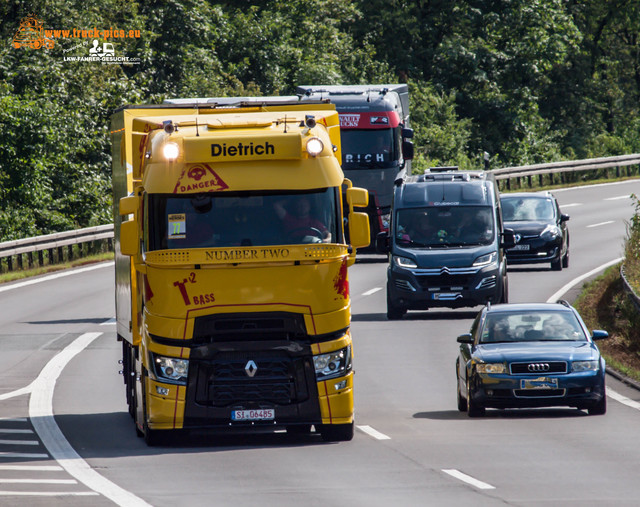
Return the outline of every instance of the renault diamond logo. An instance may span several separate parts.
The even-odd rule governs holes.
[[[528,371],[533,372],[545,372],[549,371],[550,367],[551,366],[547,363],[532,363],[527,366]]]
[[[256,373],[258,368],[256,364],[253,360],[249,360],[245,366],[245,370],[246,374],[250,377],[254,377]]]

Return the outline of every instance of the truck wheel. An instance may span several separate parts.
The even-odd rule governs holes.
[[[354,422],[347,424],[325,425],[320,425],[320,431],[323,441],[329,442],[336,441],[351,441],[354,435]]]
[[[148,377],[146,370],[143,370],[143,385],[142,389],[143,403],[143,430],[144,440],[146,444],[150,447],[157,446],[160,442],[161,438],[160,432],[149,428],[147,421],[146,385]]]
[[[286,430],[288,434],[293,435],[306,435],[310,433],[311,431],[311,425],[309,424],[304,424],[302,425],[294,425],[286,426]]]

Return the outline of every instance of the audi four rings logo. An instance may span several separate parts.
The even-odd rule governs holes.
[[[528,371],[533,372],[545,372],[549,371],[550,367],[551,366],[547,363],[532,363],[527,366]]]

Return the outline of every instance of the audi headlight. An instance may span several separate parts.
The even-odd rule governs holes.
[[[478,373],[489,374],[497,374],[506,373],[506,365],[503,363],[476,363],[476,369]]]
[[[156,376],[158,380],[170,383],[186,385],[188,374],[189,361],[186,359],[181,359],[168,357],[152,354],[155,372]]]
[[[326,380],[332,378],[343,376],[349,372],[352,368],[351,355],[351,346],[332,352],[313,356],[315,370],[317,380]]]
[[[417,266],[416,262],[408,258],[398,256],[394,256],[394,261],[396,265],[402,268],[417,268]]]
[[[576,361],[572,363],[572,371],[575,372],[593,371],[597,371],[599,367],[599,361],[595,360],[589,361]]]
[[[541,238],[546,241],[556,240],[555,239],[562,235],[560,228],[555,225],[548,225],[541,234]]]
[[[475,267],[488,265],[494,263],[496,263],[495,262],[497,258],[497,253],[495,252],[491,252],[491,253],[484,255],[481,256],[476,259],[473,264]]]

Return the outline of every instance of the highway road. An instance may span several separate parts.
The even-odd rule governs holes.
[[[590,416],[576,409],[488,410],[485,418],[471,419],[456,409],[455,382],[456,336],[467,331],[479,308],[409,312],[401,321],[385,320],[386,261],[381,256],[364,256],[350,271],[355,359],[356,435],[351,442],[325,443],[316,435],[293,437],[284,433],[249,435],[198,435],[149,449],[137,435],[126,408],[122,378],[119,373],[120,344],[115,340],[113,263],[108,263],[0,286],[0,505],[37,506],[252,506],[514,505],[637,505],[640,492],[637,470],[640,463],[640,393],[608,376],[609,406],[605,416]],[[626,225],[634,210],[630,194],[640,194],[640,180],[556,191],[562,210],[570,215],[571,251],[569,268],[553,273],[547,265],[520,266],[509,269],[510,302],[541,301],[559,297],[572,298],[581,286],[581,278],[592,275],[622,256]]]

